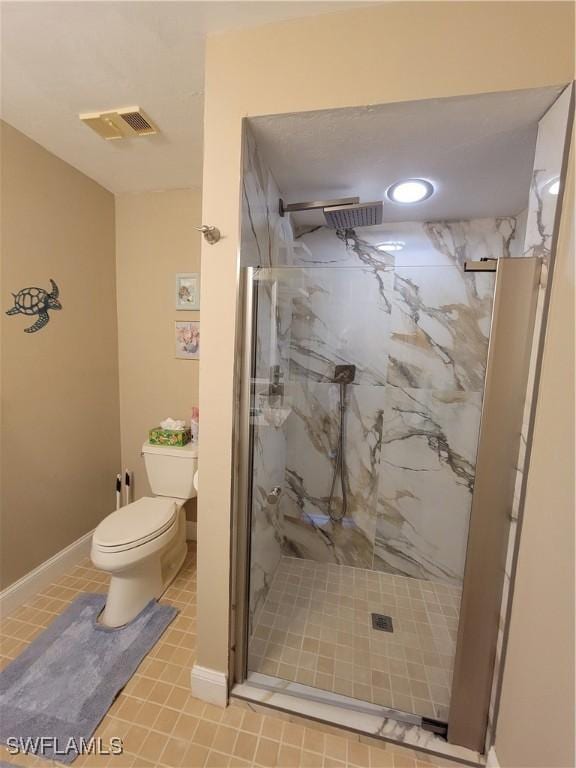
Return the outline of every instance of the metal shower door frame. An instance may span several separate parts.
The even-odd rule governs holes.
[[[252,511],[252,466],[254,431],[250,416],[256,359],[257,286],[254,279],[257,269],[253,267],[240,268],[239,303],[240,310],[237,320],[236,349],[236,372],[234,434],[234,462],[236,479],[233,496],[232,540],[231,544],[232,562],[230,636],[230,653],[229,668],[232,673],[229,687],[246,679],[247,667],[249,623],[248,619],[250,579],[250,542]]]
[[[473,493],[448,721],[448,742],[484,753],[501,618],[501,608],[513,501],[535,324],[542,259],[536,256],[498,259]]]

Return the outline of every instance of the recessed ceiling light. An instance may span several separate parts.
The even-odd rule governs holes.
[[[555,196],[559,195],[560,183],[560,179],[556,179],[549,183],[547,187],[547,191],[550,195]]]
[[[394,252],[401,251],[405,245],[405,241],[387,241],[382,243],[381,243],[376,246],[379,251],[390,252]]]
[[[386,194],[390,200],[396,203],[407,204],[417,203],[429,198],[434,193],[434,186],[428,181],[423,179],[415,178],[397,182],[389,187]]]

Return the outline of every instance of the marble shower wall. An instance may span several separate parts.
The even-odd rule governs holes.
[[[529,200],[524,248],[524,256],[542,256],[548,261],[551,253],[558,197],[548,193],[547,188],[550,183],[560,178],[562,167],[573,86],[568,86],[539,122]]]
[[[265,269],[287,259],[287,251],[293,238],[289,217],[281,218],[278,213],[279,191],[272,175],[262,160],[249,127],[245,124],[243,155],[243,176],[241,230],[241,266],[262,267],[255,288],[258,306],[256,329],[253,435],[254,440],[249,612],[251,627],[265,599],[282,552],[281,505],[268,503],[268,494],[274,486],[284,486],[287,440],[286,429],[273,398],[268,396],[271,366],[278,365],[287,371],[289,356],[289,332],[291,307],[287,304],[281,305],[277,299],[278,290],[273,275]]]
[[[272,487],[283,484],[285,471],[287,436],[283,425],[277,425],[269,412],[268,381],[271,358],[276,361],[281,358],[269,320],[273,298],[270,285],[264,283],[258,286],[260,311],[257,318],[256,341],[254,416],[252,416],[253,446],[252,526],[251,531],[250,588],[250,618],[253,623],[266,597],[276,568],[280,561],[282,537],[278,505],[269,504],[267,498]]]
[[[289,215],[279,217],[279,201],[281,194],[271,172],[262,159],[248,123],[244,120],[242,191],[241,240],[240,262],[242,267],[270,267],[276,265],[290,263],[290,253],[293,241],[293,233]]]
[[[462,581],[494,286],[494,273],[464,273],[464,260],[509,256],[515,233],[514,218],[462,222],[406,223],[343,232],[321,227],[300,234],[297,239],[307,247],[294,250],[294,264],[305,268],[296,279],[281,281],[281,303],[291,306],[290,351],[288,390],[292,412],[287,421],[286,496],[284,501],[282,549],[285,554],[350,565],[460,585]],[[342,525],[333,523],[328,513],[330,491],[338,433],[338,385],[331,383],[335,364],[355,364],[356,382],[347,389],[346,454],[348,462],[349,511]],[[406,244],[403,252],[392,254],[378,250],[375,243],[402,239]],[[339,484],[332,505],[338,515],[342,509]]]

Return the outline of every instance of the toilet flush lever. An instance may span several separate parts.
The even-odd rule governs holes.
[[[282,492],[281,486],[275,486],[267,495],[267,502],[273,505],[277,504],[279,498]]]

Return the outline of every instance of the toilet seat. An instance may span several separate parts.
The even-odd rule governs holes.
[[[145,497],[109,514],[95,529],[93,537],[93,543],[101,552],[121,552],[138,547],[160,536],[176,524],[178,507],[174,500],[160,497]]]

